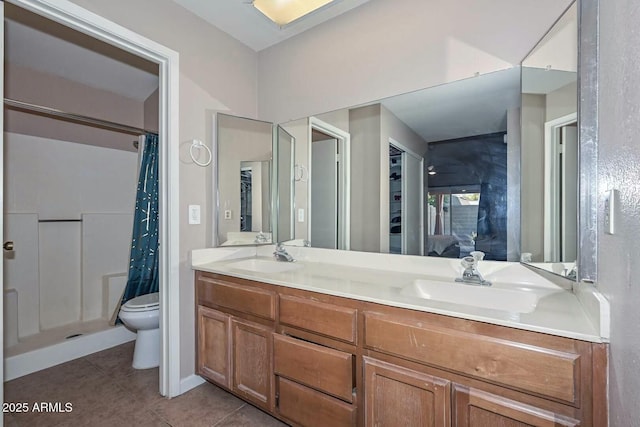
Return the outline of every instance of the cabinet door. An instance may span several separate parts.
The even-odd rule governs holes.
[[[224,313],[202,306],[198,306],[198,332],[197,365],[199,374],[225,387],[230,387],[230,376],[231,356],[229,343],[230,333],[230,316]]]
[[[232,386],[234,390],[256,404],[270,410],[272,383],[272,336],[273,328],[235,318],[232,318],[231,324],[233,340],[233,365]]]
[[[456,384],[454,388],[454,414],[452,426],[457,427],[483,427],[487,426],[498,427],[541,427],[580,426],[580,421],[560,415],[549,411],[479,390]]]
[[[378,427],[415,426],[450,426],[450,393],[451,387],[449,381],[364,356],[364,389],[365,425]]]

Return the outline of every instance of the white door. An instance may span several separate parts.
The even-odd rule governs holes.
[[[403,173],[402,192],[402,253],[410,255],[423,255],[423,186],[423,158],[408,151],[402,152],[402,169]]]
[[[333,249],[338,249],[338,178],[337,147],[338,143],[336,139],[326,139],[328,140],[315,141],[311,143],[312,151],[311,180],[311,234],[310,239],[313,247]]]

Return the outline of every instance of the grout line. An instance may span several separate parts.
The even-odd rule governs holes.
[[[243,403],[240,407],[235,410],[231,412],[221,419],[216,423],[211,426],[214,427],[218,426],[224,421],[241,410],[243,408],[248,405],[247,403]]]

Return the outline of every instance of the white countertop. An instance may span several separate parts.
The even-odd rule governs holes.
[[[479,267],[485,278],[494,282],[494,286],[482,289],[476,286],[455,284],[454,278],[461,275],[460,260],[430,257],[405,256],[296,247],[287,247],[287,251],[297,260],[293,263],[273,263],[274,245],[260,246],[212,248],[191,251],[191,264],[193,269],[337,296],[472,320],[593,342],[608,342],[608,303],[591,284],[577,284],[577,292],[565,289],[545,279],[518,263],[481,261]],[[469,286],[470,292],[490,293],[512,288],[536,293],[540,298],[530,312],[509,311],[518,301],[501,305],[500,309],[476,307],[473,300],[463,303],[453,303],[418,297],[407,292],[417,279],[446,288],[451,283],[452,289]],[[281,268],[292,268],[287,271],[252,271],[246,267],[256,264],[277,270]],[[521,294],[513,292],[516,298]]]

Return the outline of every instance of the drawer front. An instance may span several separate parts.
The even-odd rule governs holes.
[[[306,342],[285,336],[274,334],[274,373],[305,385],[332,395],[351,403],[353,399],[353,358],[351,354]]]
[[[577,405],[579,392],[580,355],[506,340],[488,336],[477,335],[451,329],[426,326],[418,322],[375,313],[365,313],[365,347],[378,351],[454,371],[491,382],[534,393]]]
[[[280,308],[279,317],[280,323],[344,341],[355,344],[356,340],[356,331],[357,311],[358,310],[315,301],[308,299],[290,296],[280,296]]]
[[[198,304],[205,305],[211,304],[245,313],[270,320],[275,320],[275,305],[276,297],[274,292],[248,286],[225,281],[204,276],[200,276],[198,282]]]
[[[337,427],[342,427],[355,426],[356,412],[355,407],[339,400],[281,377],[277,377],[279,387],[278,412],[284,417],[300,425],[310,427],[324,427],[328,426]]]

